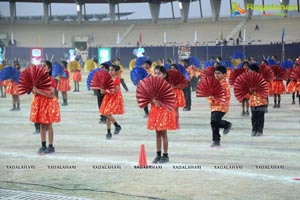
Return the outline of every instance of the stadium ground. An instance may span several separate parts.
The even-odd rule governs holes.
[[[91,91],[87,91],[85,82],[81,83],[79,93],[69,92],[69,106],[61,107],[61,123],[54,124],[56,153],[42,156],[35,153],[40,145],[40,136],[33,133],[34,129],[33,123],[29,122],[30,105],[32,99],[32,95],[25,95],[21,97],[21,112],[11,112],[11,96],[0,99],[0,136],[0,188],[26,191],[43,192],[90,199],[168,199],[172,200],[193,199],[213,200],[218,199],[230,200],[237,199],[262,199],[266,200],[283,199],[289,200],[299,199],[300,173],[300,127],[299,104],[291,105],[291,95],[283,95],[282,100],[282,105],[280,109],[272,108],[274,98],[270,98],[271,105],[266,115],[265,132],[263,137],[250,137],[251,128],[250,117],[240,117],[240,105],[232,96],[230,112],[224,117],[233,123],[233,130],[227,135],[222,137],[222,148],[210,148],[211,140],[211,132],[209,123],[210,113],[206,98],[196,98],[192,92],[193,100],[192,112],[180,112],[181,129],[174,132],[169,132],[169,145],[170,163],[162,165],[150,165],[155,155],[155,133],[146,129],[146,120],[143,116],[143,111],[137,107],[135,96],[135,88],[129,80],[128,70],[125,74],[125,79],[130,90],[127,94],[123,89],[126,114],[116,117],[122,128],[120,135],[114,137],[109,141],[105,139],[106,126],[98,123],[98,115],[96,98]],[[141,144],[145,145],[148,164],[153,168],[143,169],[137,168]],[[84,74],[84,82],[88,75]]]

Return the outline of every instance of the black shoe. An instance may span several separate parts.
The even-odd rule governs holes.
[[[119,134],[121,130],[121,126],[119,125],[115,127],[114,135],[115,134]]]
[[[292,104],[295,104],[295,101],[293,101]]]
[[[68,103],[65,103],[65,102],[60,105],[62,106],[68,106]]]
[[[249,116],[249,111],[246,111],[245,114],[245,116]]]
[[[39,148],[38,153],[44,153],[44,152],[47,148],[48,147],[43,147],[43,146]]]
[[[34,134],[39,134],[40,133],[40,129],[36,129],[33,133]]]
[[[76,88],[75,90],[74,88],[73,92],[77,92]]]
[[[99,122],[99,124],[106,124],[106,120],[104,119],[100,119]]]
[[[162,156],[158,162],[159,163],[161,164],[169,162],[169,157],[165,156],[163,156],[163,158]]]
[[[211,145],[211,147],[219,147],[220,146],[220,142],[218,141],[214,141]]]
[[[242,111],[241,114],[241,116],[245,116],[246,112],[244,111]]]
[[[257,132],[256,136],[258,136],[258,137],[263,135],[263,132]]]
[[[148,114],[146,114],[145,113],[144,118],[148,118]]]
[[[280,108],[280,104],[279,105],[278,103],[277,108]]]
[[[112,134],[111,133],[107,133],[106,135],[106,139],[111,139],[112,138]]]
[[[46,154],[53,153],[55,152],[55,148],[53,147],[47,147],[45,151],[42,153]]]
[[[10,111],[16,111],[16,108],[14,106],[11,110],[10,108]]]
[[[232,125],[233,124],[229,122],[228,127],[226,128],[224,128],[223,134],[225,134],[225,135],[229,133],[231,129]]]
[[[183,111],[190,111],[192,109],[188,107],[185,107],[184,106]]]
[[[273,108],[277,108],[277,104],[274,104]]]
[[[256,136],[257,132],[256,131],[252,131],[251,134],[252,137]]]
[[[160,161],[161,157],[162,156],[156,156],[154,160],[151,162],[154,164],[156,164]]]

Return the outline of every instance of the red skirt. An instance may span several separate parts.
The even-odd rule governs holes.
[[[9,81],[7,84],[6,89],[6,93],[8,94],[15,95],[19,95],[18,86],[18,84],[17,83],[13,81]]]
[[[36,94],[38,95],[35,95],[32,101],[31,107],[30,120],[31,121],[33,122],[46,124],[51,123],[60,122],[60,110],[58,101],[56,97],[52,98],[48,98],[44,96],[40,95]]]
[[[60,79],[59,80],[57,86],[57,90],[60,91],[64,92],[72,90],[71,89],[71,87],[70,82],[68,78],[62,78]]]
[[[4,81],[0,81],[0,86],[4,86]]]
[[[106,115],[123,114],[124,112],[124,103],[122,94],[120,90],[116,93],[106,93],[101,104],[101,106],[99,110],[100,115]]]
[[[297,82],[295,86],[295,91],[299,93],[300,93],[300,80],[297,80]]]
[[[72,74],[72,78],[73,82],[81,82],[82,80],[82,76],[80,71],[74,71]]]
[[[275,94],[284,94],[286,91],[284,84],[282,80],[276,80],[272,82],[272,89],[271,93],[272,95]]]
[[[153,104],[151,104],[150,113],[149,111],[148,119],[148,123],[147,128],[150,130],[176,130],[178,123],[176,120],[176,110],[174,109],[173,111],[169,111],[162,107],[158,107]]]
[[[184,95],[183,90],[179,88],[174,88],[175,98],[175,108],[181,107],[185,107],[186,105],[186,103]]]
[[[294,93],[296,89],[296,85],[297,81],[293,80],[291,80],[288,84],[286,88],[287,92],[292,93]]]

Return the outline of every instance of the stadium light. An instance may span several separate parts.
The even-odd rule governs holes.
[[[179,1],[179,9],[182,10],[182,2]]]

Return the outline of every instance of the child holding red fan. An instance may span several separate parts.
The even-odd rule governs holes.
[[[177,126],[176,120],[175,101],[175,95],[172,88],[171,87],[167,82],[166,84],[169,88],[170,86],[171,97],[173,101],[174,104],[172,104],[172,110],[168,110],[164,107],[162,106],[162,102],[158,101],[160,100],[153,99],[150,110],[148,118],[148,124],[147,126],[149,130],[155,130],[156,132],[156,141],[157,155],[155,159],[154,158],[153,163],[165,163],[169,162],[168,149],[168,139],[167,130],[176,130]],[[155,76],[164,79],[168,78],[168,75],[166,69],[162,66],[156,66],[154,72]],[[161,155],[162,153],[162,146],[163,148],[163,156]]]
[[[264,122],[264,118],[268,103],[267,96],[265,97],[254,91],[250,91],[250,103],[252,115],[251,117],[252,125],[252,131],[251,136],[262,136],[263,134]],[[256,64],[252,64],[249,66],[249,70],[255,72],[259,73],[259,68]],[[267,82],[264,84],[267,85]]]
[[[36,87],[33,87],[32,91],[34,95],[31,108],[30,118],[31,122],[40,123],[42,147],[38,151],[38,153],[44,153],[42,154],[52,153],[56,151],[53,145],[53,139],[54,133],[52,123],[56,122],[60,122],[60,111],[58,101],[54,93],[55,84],[55,80],[51,77],[52,71],[52,63],[46,60],[44,66],[49,74],[51,82],[51,89],[50,93]],[[46,146],[46,130],[48,130],[48,137],[49,147]]]
[[[109,67],[109,73],[113,81],[115,87],[113,92],[109,91],[104,90],[106,89],[101,89],[101,93],[105,95],[101,104],[100,110],[99,111],[100,115],[105,115],[106,117],[107,132],[106,139],[110,139],[112,138],[111,129],[111,123],[113,123],[115,127],[114,134],[119,134],[120,130],[121,132],[121,127],[117,122],[113,116],[115,114],[123,114],[124,112],[124,105],[123,98],[120,87],[120,79],[118,76],[118,71],[120,70],[120,66],[113,65]]]
[[[63,104],[60,105],[64,106],[67,106],[68,104],[67,100],[68,96],[67,97],[67,92],[71,90],[71,87],[69,79],[69,72],[68,67],[67,69],[68,63],[65,61],[61,61],[61,65],[65,68],[65,71],[66,77],[60,77],[59,82],[58,80],[57,90],[60,91],[61,91],[63,100]]]
[[[217,66],[215,69],[214,76],[221,84],[222,87],[225,93],[224,96],[225,96],[225,100],[223,101],[219,100],[213,96],[208,97],[208,102],[210,103],[211,111],[211,123],[213,142],[211,146],[212,147],[216,147],[220,146],[220,141],[221,137],[219,133],[219,128],[224,128],[223,133],[224,134],[228,134],[232,126],[232,123],[228,121],[222,120],[222,117],[227,113],[229,108],[230,94],[230,87],[228,83],[226,81],[225,76],[227,71],[225,67],[223,66]]]

